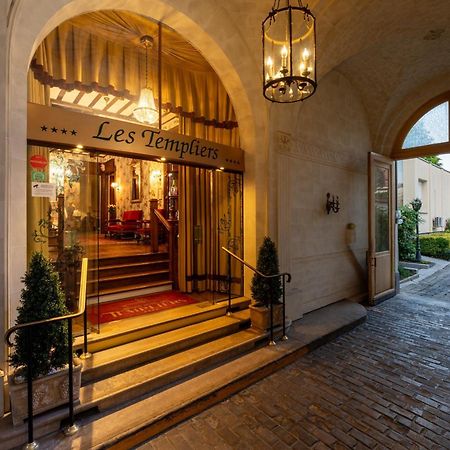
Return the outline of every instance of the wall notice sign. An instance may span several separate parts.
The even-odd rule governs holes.
[[[48,162],[47,160],[44,156],[40,155],[33,155],[30,159],[30,164],[33,168],[38,169],[43,169],[47,166]]]
[[[56,200],[56,185],[57,184],[53,183],[33,182],[32,181],[31,186],[32,197],[47,197],[52,201]]]

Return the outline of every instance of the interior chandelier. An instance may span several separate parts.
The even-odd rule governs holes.
[[[312,95],[315,91],[317,86],[316,77],[316,48],[315,17],[308,8],[303,6],[301,0],[297,1],[298,5],[292,6],[290,0],[285,0],[285,6],[280,6],[281,0],[275,0],[272,9],[262,24],[263,64],[263,95],[270,101],[281,103],[290,103],[304,100]]]
[[[153,45],[153,39],[151,36],[145,35],[140,38],[141,43],[145,48],[145,87],[141,89],[138,105],[133,111],[133,115],[139,122],[151,124],[155,123],[159,118],[159,113],[156,108],[153,91],[148,84],[148,55],[149,49],[151,49]]]

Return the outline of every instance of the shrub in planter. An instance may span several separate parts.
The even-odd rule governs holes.
[[[251,314],[252,326],[259,329],[268,329],[270,325],[269,310],[271,302],[274,304],[274,325],[280,324],[282,320],[282,306],[279,301],[282,294],[281,282],[280,278],[274,278],[266,279],[255,273],[252,280],[251,287],[252,296],[256,303],[250,308]],[[265,237],[258,253],[257,266],[257,270],[263,274],[267,275],[271,275],[279,273],[279,267],[277,250],[275,244],[269,237]]]
[[[282,295],[281,282],[280,278],[276,278],[266,279],[255,273],[252,280],[251,289],[253,299],[256,300],[258,306],[270,306],[271,302],[277,303]],[[266,275],[271,275],[279,273],[279,265],[277,251],[275,244],[269,237],[265,237],[258,253],[257,265],[256,267],[259,272]]]
[[[48,324],[39,325],[32,328],[18,330],[15,337],[14,351],[10,358],[11,364],[16,369],[16,373],[9,378],[13,423],[18,425],[28,415],[27,404],[27,383],[19,383],[27,375],[28,355],[31,348],[31,368],[30,372],[33,379],[33,413],[37,414],[68,402],[68,370],[67,366],[69,346],[67,320]],[[17,324],[22,324],[68,314],[64,296],[58,276],[49,260],[41,253],[34,253],[31,258],[29,269],[23,279],[25,285],[21,294],[21,304],[18,310]],[[81,363],[74,368],[74,400],[78,400],[81,381]],[[31,331],[31,339],[26,335]]]
[[[21,304],[18,310],[17,324],[21,324],[53,317],[68,314],[64,296],[58,277],[50,261],[41,253],[35,252],[31,258],[29,269],[23,278],[24,286],[21,295]],[[31,374],[33,378],[47,374],[51,371],[63,367],[67,362],[68,346],[67,321],[35,327],[32,330],[31,350],[32,358]],[[16,334],[14,348],[14,352],[11,357],[11,365],[18,369],[27,365],[28,343],[25,329],[19,329]]]

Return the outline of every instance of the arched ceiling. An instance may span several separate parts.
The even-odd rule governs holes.
[[[347,77],[358,93],[367,112],[369,126],[374,142],[384,131],[384,127],[392,120],[392,116],[411,93],[445,74],[450,74],[450,0],[310,0],[307,4],[317,18],[317,49],[319,85],[320,90],[320,79],[332,70],[336,70]],[[260,26],[273,4],[272,0],[230,0],[222,5],[240,26],[242,33],[251,48],[260,48]],[[292,5],[297,1],[291,0]]]
[[[437,92],[424,99],[423,91],[440,79],[450,74],[450,0],[309,0],[307,4],[317,18],[317,69],[319,81],[334,69],[345,76],[354,87],[366,110],[368,123],[374,144],[383,141],[383,135],[393,122],[399,120],[398,113],[405,114],[404,104],[409,103],[414,111],[419,105],[413,105],[418,99],[426,101]],[[272,7],[274,0],[226,0],[217,9],[217,13],[224,17],[224,29],[216,31],[226,39],[230,30],[225,26],[229,18],[235,26],[233,38],[238,34],[241,38],[242,45],[248,48],[251,62],[247,67],[256,70],[259,84],[261,57],[261,23]],[[198,0],[188,0],[189,8],[199,8]],[[211,6],[205,13],[205,21],[210,20]],[[164,0],[171,4],[178,4],[177,0]],[[206,60],[210,55],[204,52]],[[294,4],[298,0],[290,0]],[[280,0],[282,4],[287,0]]]

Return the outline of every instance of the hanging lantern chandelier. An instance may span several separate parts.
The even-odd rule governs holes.
[[[315,91],[317,86],[316,77],[316,47],[315,18],[309,9],[303,6],[301,0],[297,1],[298,5],[292,6],[290,0],[285,0],[285,6],[280,6],[281,0],[275,0],[271,11],[262,24],[263,64],[263,93],[266,99],[279,103],[290,103],[304,100],[312,95]]]
[[[145,87],[141,89],[138,105],[133,111],[133,114],[136,120],[143,123],[152,124],[159,120],[159,111],[156,109],[153,91],[148,84],[148,55],[149,49],[151,49],[153,45],[153,38],[147,35],[143,35],[140,40],[141,44],[145,47]]]

